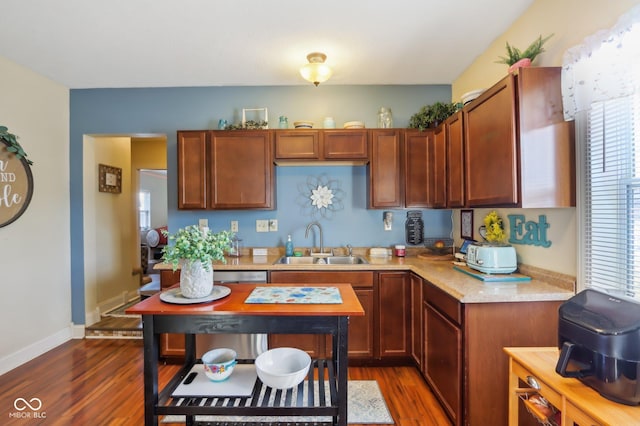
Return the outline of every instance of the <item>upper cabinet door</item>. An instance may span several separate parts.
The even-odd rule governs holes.
[[[371,149],[370,162],[368,167],[369,189],[369,198],[368,200],[369,208],[390,208],[395,207],[399,208],[403,207],[402,162],[401,132],[396,129],[385,130],[370,130],[370,141]]]
[[[405,192],[405,206],[411,208],[430,207],[429,200],[429,149],[433,142],[433,131],[429,130],[422,131],[416,130],[406,130],[404,138],[404,170]]]
[[[325,130],[322,132],[323,142],[323,158],[329,160],[333,159],[340,160],[364,160],[368,159],[367,130]]]
[[[178,188],[178,209],[205,209],[207,206],[207,189],[208,185],[207,168],[206,162],[207,158],[207,131],[179,131],[177,135]]]
[[[447,130],[444,124],[438,127],[435,131],[433,141],[430,147],[429,154],[429,206],[433,208],[446,208],[446,192],[447,188],[446,175],[446,144]]]
[[[320,131],[316,130],[279,130],[274,132],[275,136],[275,156],[276,160],[320,160]]]
[[[237,131],[211,131],[211,145],[209,153],[209,164],[211,172],[211,178],[209,208],[214,209],[275,209],[274,182],[274,167],[272,151],[271,134],[268,130],[253,130],[247,131],[239,130]]]
[[[518,143],[516,131],[515,88],[514,77],[511,73],[463,109],[465,128],[465,156],[466,204],[471,207],[505,205],[518,205]]]
[[[462,112],[458,112],[448,119],[445,123],[447,134],[446,133],[447,144],[446,148],[447,152],[447,208],[453,208],[464,207],[464,146],[463,148],[464,138],[463,117]]]

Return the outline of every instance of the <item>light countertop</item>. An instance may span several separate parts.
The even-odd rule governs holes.
[[[486,303],[548,301],[561,301],[566,300],[575,294],[575,278],[569,276],[524,265],[519,266],[519,273],[532,277],[532,281],[518,282],[487,283],[459,271],[453,269],[452,256],[448,257],[434,256],[428,259],[420,258],[416,255],[409,255],[405,257],[373,257],[362,255],[370,264],[342,265],[306,265],[274,264],[281,255],[270,252],[265,256],[246,255],[238,257],[228,257],[226,263],[214,262],[214,270],[311,271],[411,271],[448,293],[463,303]],[[160,263],[155,266],[156,270],[170,270],[172,265]]]

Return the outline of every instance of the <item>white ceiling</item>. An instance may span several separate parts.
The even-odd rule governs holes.
[[[0,55],[70,88],[290,85],[310,84],[300,77],[298,70],[310,52],[318,50],[327,54],[327,63],[334,68],[334,76],[326,84],[449,84],[529,7],[534,0],[327,0],[317,2],[284,0],[0,0]]]

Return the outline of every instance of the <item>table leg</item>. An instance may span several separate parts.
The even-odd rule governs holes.
[[[155,409],[158,403],[158,365],[159,355],[158,346],[159,340],[158,335],[154,333],[153,319],[153,315],[143,315],[142,319],[143,323],[144,367],[144,414],[146,426],[157,426],[157,419]]]
[[[333,339],[334,343],[333,351],[336,356],[336,365],[337,395],[339,403],[337,420],[336,425],[347,426],[348,398],[347,388],[348,384],[348,317],[338,317],[337,322],[338,330],[337,328],[336,338]]]
[[[509,386],[508,401],[508,426],[518,426],[519,418],[518,420],[519,412],[519,397],[516,391],[519,386],[519,378],[517,374],[513,371],[513,358],[509,358],[509,381],[508,388]]]

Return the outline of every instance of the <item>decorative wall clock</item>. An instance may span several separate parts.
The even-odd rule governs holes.
[[[108,166],[103,164],[99,164],[99,191],[102,192],[117,193],[121,193],[121,187],[122,169],[120,168]]]

